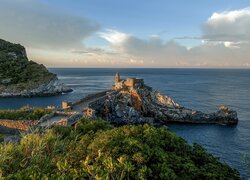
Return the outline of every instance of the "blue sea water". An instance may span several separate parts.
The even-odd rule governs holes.
[[[250,175],[244,167],[242,158],[244,154],[250,155],[250,70],[244,69],[154,69],[76,69],[54,68],[49,71],[56,73],[61,81],[74,89],[73,93],[50,97],[18,98],[0,98],[0,109],[12,109],[19,108],[25,105],[36,106],[47,106],[49,105],[60,106],[62,100],[74,101],[90,93],[98,92],[104,90],[109,89],[113,83],[115,72],[119,71],[123,77],[139,77],[145,79],[145,83],[160,91],[163,94],[171,96],[179,103],[187,107],[206,112],[215,111],[220,104],[225,104],[238,111],[239,123],[237,126],[204,125],[187,125],[175,124],[169,125],[170,129],[190,143],[196,142],[202,145],[211,153],[238,170],[245,177],[250,177]]]

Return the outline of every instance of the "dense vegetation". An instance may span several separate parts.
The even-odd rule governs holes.
[[[8,179],[101,179],[203,179],[240,179],[238,172],[230,168],[229,166],[218,161],[218,159],[207,153],[200,145],[196,144],[192,146],[188,145],[183,139],[178,137],[173,133],[163,128],[155,128],[149,125],[130,125],[114,128],[109,124],[101,120],[83,120],[75,126],[77,127],[55,127],[49,130],[45,133],[36,133],[24,136],[19,144],[10,144],[0,145],[0,175]]]
[[[243,157],[243,163],[249,175],[250,175],[250,167],[249,158],[247,154],[244,154]]]
[[[0,110],[0,119],[18,120],[37,120],[39,119],[46,114],[48,114],[52,112],[52,110],[51,109],[43,108],[33,108],[26,106],[28,107],[24,107],[17,110]]]
[[[4,135],[2,134],[0,134],[0,143],[4,142]]]
[[[56,76],[48,71],[44,66],[28,60],[25,49],[24,47],[18,44],[14,44],[0,39],[0,89],[1,91],[1,87],[7,86],[14,85],[16,89],[25,89],[34,87],[38,84],[40,83],[47,82]]]

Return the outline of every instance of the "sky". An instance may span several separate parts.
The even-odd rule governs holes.
[[[0,39],[22,44],[26,47],[28,58],[49,67],[93,67],[164,68],[250,68],[250,0],[205,0],[201,1],[193,0],[186,1],[182,0],[135,0],[73,0],[0,0]]]

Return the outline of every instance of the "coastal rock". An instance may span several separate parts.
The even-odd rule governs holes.
[[[159,123],[163,124],[172,123],[182,123],[219,124],[228,125],[237,124],[238,122],[237,112],[224,105],[220,106],[217,112],[209,113],[205,113],[186,108],[175,102],[171,97],[162,95],[157,91],[155,91],[150,87],[144,84],[143,80],[137,80],[135,78],[129,78],[129,83],[124,80],[117,78],[116,83],[113,87],[113,91],[100,101],[98,101],[98,106],[92,106],[88,108],[89,112],[95,112],[94,115],[95,116],[103,118],[111,122],[119,124],[130,124],[153,123],[157,124]],[[90,113],[89,116],[87,113],[86,117],[91,116],[94,116]],[[131,84],[131,79],[134,81]]]
[[[0,65],[1,63],[0,70],[0,97],[5,97],[22,96],[26,97],[35,96],[43,96],[54,95],[69,92],[73,90],[71,89],[60,82],[55,74],[49,72],[44,65],[35,63],[34,61],[29,61],[24,47],[18,44],[14,44],[0,39]]]
[[[62,83],[56,78],[53,79],[47,83],[42,84],[37,87],[30,89],[18,91],[16,91],[12,89],[7,88],[3,90],[0,93],[0,97],[25,97],[42,96],[46,96],[59,95],[57,94],[72,92],[73,90]]]

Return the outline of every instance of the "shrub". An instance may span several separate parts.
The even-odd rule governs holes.
[[[23,137],[20,144],[10,144],[0,145],[0,166],[2,177],[9,179],[73,179],[240,179],[239,173],[206,152],[200,145],[196,144],[192,146],[188,145],[182,138],[178,137],[173,133],[163,128],[156,128],[149,125],[128,125],[116,128],[101,120],[94,121],[84,119],[75,127],[55,127],[45,133],[39,134],[38,133],[27,135]]]
[[[4,135],[2,134],[0,134],[0,143],[4,142]]]
[[[32,108],[27,106],[17,110],[0,110],[0,119],[20,120],[37,120],[39,119],[46,114],[48,114],[52,112],[53,111],[52,109],[40,108]]]

